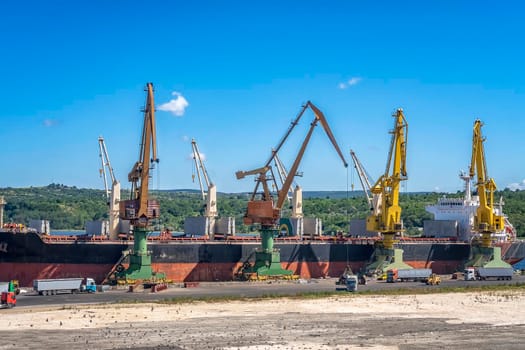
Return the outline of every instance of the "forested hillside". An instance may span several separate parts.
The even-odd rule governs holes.
[[[103,219],[107,218],[107,209],[104,190],[82,189],[55,184],[44,187],[16,188],[0,188],[0,195],[4,196],[6,203],[4,217],[4,222],[28,223],[30,219],[49,219],[52,230],[65,229],[83,229],[86,221]],[[303,206],[305,216],[322,218],[325,233],[340,231],[347,232],[349,219],[365,218],[367,214],[367,205],[362,193],[305,192]],[[168,227],[175,231],[183,231],[184,217],[200,215],[202,208],[200,193],[193,191],[161,191],[152,193],[161,203],[161,219],[157,225],[157,229]],[[403,193],[400,198],[404,223],[409,233],[417,233],[419,228],[423,228],[423,221],[433,217],[424,210],[426,205],[435,203],[438,198],[445,195],[449,197],[462,197],[461,193],[454,194],[434,193]],[[515,191],[505,190],[497,193],[496,198],[503,196],[505,204],[504,210],[516,228],[520,236],[525,236],[525,191]],[[249,194],[219,194],[218,205],[220,216],[236,216],[237,232],[247,232],[250,228],[242,226],[242,220]],[[129,197],[129,192],[122,190],[122,199]],[[285,209],[283,216],[287,214]]]

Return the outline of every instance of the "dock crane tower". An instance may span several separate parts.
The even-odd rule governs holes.
[[[316,125],[320,122],[333,145],[346,167],[347,163],[339,147],[324,115],[315,105],[308,101],[302,108],[296,118],[292,123],[264,166],[250,171],[237,171],[236,176],[238,180],[250,175],[257,175],[255,188],[248,203],[246,213],[243,220],[246,225],[260,224],[261,248],[255,252],[255,265],[243,268],[242,274],[244,278],[260,278],[260,276],[268,276],[279,277],[292,275],[292,271],[283,269],[280,262],[280,251],[274,248],[274,238],[279,229],[279,222],[282,206],[286,198],[291,185],[296,175],[305,151]],[[281,188],[277,187],[271,164],[277,154],[304,113],[309,107],[315,115],[309,130]],[[277,191],[277,198],[275,202],[271,194],[268,181],[274,181]],[[258,195],[258,189],[261,184],[264,191]]]
[[[100,175],[103,179],[104,183],[107,203],[108,207],[109,225],[109,239],[113,240],[118,238],[120,217],[119,205],[120,199],[120,183],[116,178],[110,161],[104,139],[101,135],[98,140],[99,144],[100,157],[101,161]],[[108,185],[108,174],[111,181],[111,189]]]
[[[379,206],[377,212],[372,212],[367,218],[366,227],[369,232],[381,232],[382,238],[377,244],[374,253],[372,262],[365,267],[365,274],[370,275],[377,274],[381,274],[389,269],[396,268],[410,269],[411,267],[403,262],[403,250],[399,249],[394,249],[394,237],[396,234],[404,231],[403,224],[401,218],[401,208],[399,205],[399,189],[401,181],[407,180],[406,161],[406,152],[408,129],[408,125],[404,116],[402,109],[398,109],[393,116],[395,120],[393,130],[391,131],[392,137],[385,173],[381,176],[371,188],[371,194],[381,196],[381,201]]]
[[[476,176],[477,181],[476,185],[479,199],[479,205],[474,216],[474,227],[473,231],[481,234],[481,240],[480,244],[475,244],[472,248],[472,259],[467,263],[467,267],[511,267],[501,259],[501,247],[493,247],[491,235],[504,229],[504,216],[495,210],[494,193],[497,187],[494,179],[489,177],[486,162],[484,147],[484,143],[485,139],[482,135],[481,129],[484,124],[479,120],[474,121],[471,162],[469,169],[469,175],[472,180]]]
[[[147,249],[147,235],[151,230],[150,223],[152,219],[160,218],[160,207],[158,201],[149,198],[149,188],[150,170],[158,162],[156,144],[155,111],[154,102],[153,87],[152,83],[148,83],[146,87],[147,95],[146,104],[144,110],[144,121],[140,146],[139,158],[128,175],[128,180],[132,183],[131,194],[131,198],[120,202],[120,219],[129,220],[133,227],[134,245],[132,253],[129,256],[130,259],[128,268],[117,275],[117,278],[124,280],[129,283],[137,280],[150,281],[157,281],[165,278],[164,273],[154,273],[151,266],[151,255]]]
[[[208,226],[207,231],[210,236],[213,236],[215,218],[218,216],[217,203],[217,193],[216,186],[211,181],[200,152],[196,141],[193,138],[191,143],[192,147],[192,157],[194,161],[198,180],[204,205],[204,217],[208,218]],[[193,173],[193,178],[196,176]],[[206,190],[204,187],[206,184]]]

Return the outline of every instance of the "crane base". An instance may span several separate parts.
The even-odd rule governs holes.
[[[474,267],[493,268],[497,267],[508,268],[512,267],[511,265],[502,260],[501,251],[501,247],[490,247],[472,246],[471,251],[471,258],[465,263],[464,267]]]
[[[412,267],[403,261],[403,250],[394,248],[395,249],[388,249],[381,247],[376,247],[373,255],[371,263],[370,263],[364,267],[364,274],[368,276],[381,276],[386,273],[390,269],[412,269]]]
[[[134,246],[133,253],[129,254],[129,264],[128,268],[122,271],[117,271],[115,274],[115,278],[118,284],[133,284],[138,281],[151,282],[163,282],[166,278],[165,274],[161,272],[153,272],[151,265],[151,254],[147,250],[147,237],[148,231],[140,228],[135,228],[133,233],[134,235]]]
[[[294,279],[293,271],[289,270],[283,269],[280,262],[280,251],[275,248],[272,252],[260,251],[256,251],[255,256],[255,263],[252,265],[246,264],[240,272],[240,277],[244,280],[255,280],[278,279]]]

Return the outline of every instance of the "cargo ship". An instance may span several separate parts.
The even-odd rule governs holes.
[[[0,281],[16,279],[24,286],[31,286],[33,279],[76,277],[90,277],[101,283],[122,264],[125,268],[127,261],[122,253],[133,248],[133,241],[124,235],[117,239],[111,239],[103,235],[51,235],[48,221],[35,220],[30,223],[30,228],[12,224],[1,225],[0,232]],[[152,270],[167,273],[167,278],[175,282],[218,281],[232,281],[245,264],[253,262],[255,249],[260,246],[260,240],[255,236],[229,235],[217,236],[212,241],[205,236],[177,237],[168,231],[158,235],[151,235],[148,239],[148,250],[152,251]],[[464,198],[440,198],[435,205],[427,206],[426,210],[434,215],[434,219],[424,223],[424,238],[406,238],[400,237],[396,247],[404,250],[404,262],[416,268],[431,268],[436,274],[450,274],[461,268],[471,255],[470,241],[477,236],[471,229],[473,216],[480,200],[471,193],[469,177],[464,174],[459,175],[465,181]],[[349,236],[326,237],[321,235],[298,235],[276,238],[275,247],[280,249],[282,267],[293,272],[302,278],[315,278],[338,277],[349,267],[356,272],[373,258],[375,243],[378,239],[377,234],[369,233],[352,234],[352,222]],[[494,235],[493,242],[501,248],[503,259],[512,265],[525,259],[525,241],[516,240],[516,232],[505,216],[505,230]],[[503,213],[501,205],[497,211]]]
[[[99,283],[103,282],[111,271],[115,270],[119,264],[126,264],[126,259],[122,260],[123,252],[133,247],[132,242],[123,240],[119,241],[100,240],[94,237],[87,239],[75,237],[41,235],[34,232],[4,231],[0,231],[0,280],[18,279],[23,286],[29,286],[34,279],[68,277],[92,277]],[[187,238],[167,239],[161,236],[149,241],[148,248],[152,254],[152,266],[155,271],[165,272],[170,280],[177,282],[206,281],[230,281],[235,279],[236,274],[243,265],[251,261],[255,250],[260,244],[257,240],[240,238],[210,241],[203,239],[191,239]],[[276,246],[281,252],[281,265],[303,278],[318,278],[335,277],[341,275],[348,266],[357,271],[371,259],[374,251],[374,239],[364,238],[333,238],[312,240],[286,239],[276,239]],[[445,274],[457,271],[470,256],[470,244],[442,239],[401,240],[396,246],[404,250],[404,261],[415,268],[423,267],[430,268],[436,273]],[[525,242],[519,241],[498,243],[502,248],[503,258],[513,265],[525,258]]]
[[[92,277],[100,284],[121,265],[126,266],[127,262],[122,253],[133,249],[133,241],[127,237],[112,239],[98,235],[50,235],[48,223],[36,220],[32,229],[16,225],[0,227],[0,281],[16,279],[24,286],[29,286],[35,278]],[[218,281],[230,281],[235,279],[238,273],[245,264],[253,262],[255,250],[261,245],[257,236],[246,237],[241,235],[216,237],[213,241],[204,236],[186,237],[177,237],[168,232],[155,236],[149,236],[147,249],[151,251],[153,270],[167,273],[167,278],[175,282]],[[479,202],[477,196],[471,194],[469,182],[466,176],[460,175],[465,181],[465,194],[463,198],[440,198],[435,205],[427,206],[426,210],[434,215],[434,220],[425,223],[424,238],[406,238],[400,237],[396,247],[404,250],[404,262],[416,268],[430,268],[437,274],[447,274],[460,270],[471,254],[470,241],[477,236],[471,230],[472,217]],[[372,235],[325,237],[319,234],[276,238],[275,247],[280,249],[282,267],[293,272],[302,278],[315,278],[338,277],[349,267],[356,272],[373,258],[375,243],[379,237]],[[525,259],[525,241],[516,240],[516,232],[506,217],[504,232],[495,234],[493,243],[501,247],[503,259],[512,265]]]

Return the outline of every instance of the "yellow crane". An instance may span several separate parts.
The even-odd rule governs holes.
[[[250,171],[237,171],[236,176],[238,180],[250,175],[256,175],[256,186],[247,205],[247,209],[243,220],[246,225],[258,224],[261,228],[261,249],[256,252],[255,265],[246,267],[242,274],[246,276],[274,276],[291,275],[292,271],[282,269],[280,262],[280,252],[272,247],[274,236],[278,232],[282,206],[286,199],[291,185],[295,177],[309,141],[316,126],[320,123],[346,167],[347,163],[339,147],[324,115],[314,104],[308,101],[301,110],[279,143],[277,147],[273,149],[270,157],[264,166]],[[281,187],[277,186],[271,164],[292,131],[308,108],[312,110],[315,117],[292,165]],[[277,191],[277,200],[273,198],[268,181],[272,181]],[[261,184],[263,188],[262,193],[258,193],[258,189]]]
[[[392,249],[394,243],[393,238],[396,233],[404,230],[401,218],[401,208],[399,205],[399,192],[400,182],[407,179],[406,164],[406,145],[408,126],[402,110],[398,109],[395,115],[395,123],[392,132],[391,144],[385,172],[376,182],[371,188],[372,194],[381,195],[381,210],[376,214],[369,215],[367,218],[367,231],[381,232],[383,236],[382,242],[384,247],[388,249]]]
[[[129,267],[124,271],[120,272],[117,278],[133,283],[133,281],[141,280],[150,281],[160,280],[164,278],[164,274],[160,273],[153,273],[151,266],[151,255],[147,249],[147,236],[150,231],[150,220],[160,217],[160,207],[158,201],[149,198],[149,187],[150,171],[156,162],[158,163],[156,144],[155,109],[154,102],[153,87],[153,83],[148,83],[146,87],[147,95],[146,104],[144,110],[144,121],[140,146],[139,159],[134,165],[128,175],[128,180],[132,183],[131,194],[131,199],[120,202],[120,219],[129,220],[133,227],[134,247],[132,252],[129,256]]]
[[[401,181],[407,180],[406,161],[406,151],[408,131],[408,126],[402,109],[398,109],[394,115],[394,127],[392,131],[391,143],[385,171],[371,188],[371,194],[380,197],[380,205],[367,218],[366,226],[368,231],[373,232],[379,232],[383,235],[374,253],[374,261],[366,267],[366,274],[382,273],[391,268],[410,268],[410,266],[403,263],[402,258],[403,251],[399,249],[394,249],[394,237],[396,234],[404,231],[403,224],[401,218],[401,208],[399,204],[399,193]]]
[[[481,243],[479,247],[473,246],[473,259],[467,262],[467,266],[484,267],[511,267],[507,263],[501,260],[501,247],[492,247],[492,234],[504,229],[504,217],[495,211],[494,193],[497,187],[493,178],[489,177],[486,162],[484,147],[485,138],[483,138],[481,129],[483,124],[479,119],[474,121],[473,133],[471,163],[469,169],[469,175],[472,180],[476,176],[476,186],[479,199],[479,204],[474,217],[474,232],[478,232],[481,236]]]
[[[483,142],[484,143],[485,139],[482,135],[481,128],[483,124],[480,120],[476,120],[474,124],[473,133],[472,154],[469,174],[472,179],[477,174],[477,181],[476,185],[479,198],[479,204],[474,217],[474,231],[479,232],[482,236],[481,247],[491,247],[491,234],[500,231],[504,228],[504,220],[503,216],[495,214],[494,205],[494,193],[496,189],[496,184],[493,178],[489,178],[487,169]]]

